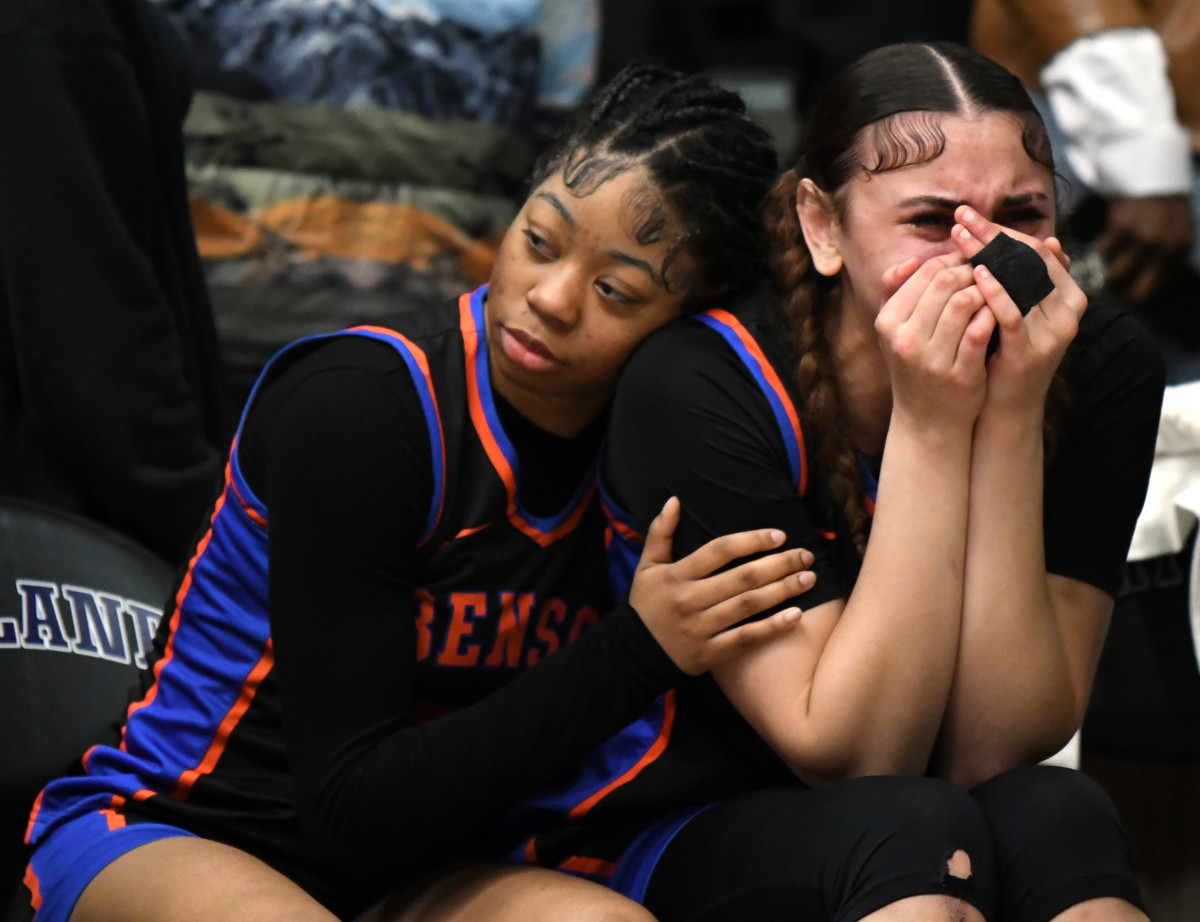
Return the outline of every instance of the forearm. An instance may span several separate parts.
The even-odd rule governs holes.
[[[870,539],[860,575],[840,615],[827,624],[805,625],[805,634],[746,657],[718,675],[730,698],[800,776],[813,784],[864,774],[924,773],[944,710],[957,653],[966,541],[970,429],[944,433],[893,423],[884,457]]]
[[[1043,536],[1043,469],[1041,408],[1000,417],[985,412],[976,429],[971,478],[966,571],[960,648],[936,759],[936,772],[968,785],[1017,764],[1032,762],[1057,750],[1077,725],[1081,712],[1070,674],[1070,662],[1048,585]]]
[[[392,885],[403,875],[436,862],[490,852],[496,846],[490,837],[499,818],[525,796],[576,766],[588,752],[640,716],[655,698],[684,678],[650,636],[632,609],[623,606],[604,618],[599,625],[472,706],[414,727],[397,726],[376,741],[364,732],[349,749],[331,753],[318,767],[324,780],[306,818],[310,842],[331,860],[370,876],[380,886]]]

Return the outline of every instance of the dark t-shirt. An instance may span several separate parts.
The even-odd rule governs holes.
[[[639,524],[645,525],[670,494],[681,497],[684,511],[674,547],[677,554],[686,553],[715,536],[737,530],[773,526],[786,531],[789,546],[805,546],[817,553],[817,585],[800,600],[807,608],[844,594],[856,576],[855,563],[821,538],[833,526],[830,507],[810,439],[807,455],[813,481],[802,503],[788,475],[779,425],[762,391],[738,356],[715,332],[699,322],[684,321],[651,338],[635,353],[622,378],[614,406],[612,429],[604,462],[604,485]],[[1143,501],[1153,453],[1164,382],[1161,355],[1138,321],[1103,299],[1093,300],[1063,364],[1071,396],[1069,410],[1046,474],[1044,520],[1048,571],[1087,582],[1115,595],[1134,526]],[[787,381],[790,377],[782,332],[759,343]],[[769,302],[764,298],[737,311],[781,331]]]
[[[679,497],[683,507],[674,553],[685,554],[713,537],[747,528],[776,527],[787,532],[787,545],[809,547],[815,554],[816,586],[792,601],[808,608],[847,595],[861,565],[843,515],[834,506],[811,433],[804,432],[802,403],[794,392],[789,337],[773,298],[760,295],[716,314],[678,322],[644,342],[625,368],[615,400],[601,477],[614,527],[609,559],[615,578],[627,577],[630,558],[624,551],[671,494]],[[513,855],[532,855],[549,866],[612,867],[633,841],[670,813],[772,785],[796,783],[794,775],[737,711],[709,676],[682,681],[635,722],[590,756],[574,778],[541,790],[505,819]],[[1115,591],[1148,476],[1163,386],[1162,361],[1135,320],[1098,302],[1088,312],[1066,368],[1075,395],[1048,478],[1046,492],[1047,557],[1050,570]]]

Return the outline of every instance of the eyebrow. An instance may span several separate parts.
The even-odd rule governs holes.
[[[665,289],[665,285],[657,271],[646,261],[617,250],[610,250],[603,254],[614,260],[645,271],[656,285]],[[536,194],[535,198],[545,201],[557,211],[568,225],[573,228],[577,227],[577,223],[573,216],[558,197],[552,193],[543,191]]]
[[[932,195],[921,195],[900,202],[900,207],[909,207],[922,205],[939,207],[952,211],[960,205],[967,203]],[[1047,200],[1048,196],[1043,193],[1024,193],[1004,198],[1002,204],[1006,207],[1011,207],[1029,204],[1037,200]]]
[[[542,199],[552,206],[572,228],[576,227],[576,222],[573,216],[567,209],[557,196],[550,192],[540,192],[535,195],[535,198]]]
[[[655,284],[665,289],[665,286],[661,280],[659,275],[647,261],[637,258],[623,252],[614,250],[610,250],[605,253],[605,255],[617,261],[642,270],[646,272]]]

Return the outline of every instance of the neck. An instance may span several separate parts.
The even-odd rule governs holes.
[[[531,423],[549,434],[563,438],[575,438],[599,417],[607,405],[607,398],[588,401],[560,396],[536,394],[519,387],[499,374],[492,374],[492,390],[510,404],[514,410]]]
[[[874,457],[882,452],[892,408],[890,377],[880,349],[874,326],[874,318],[852,308],[845,308],[840,289],[831,295],[833,299],[827,317],[825,333],[830,345],[849,437],[860,452]]]

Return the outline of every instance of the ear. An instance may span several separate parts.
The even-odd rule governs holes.
[[[797,187],[796,199],[797,214],[803,235],[817,272],[826,277],[836,276],[841,270],[843,262],[837,241],[837,218],[828,195],[822,191],[810,179],[804,178]]]

